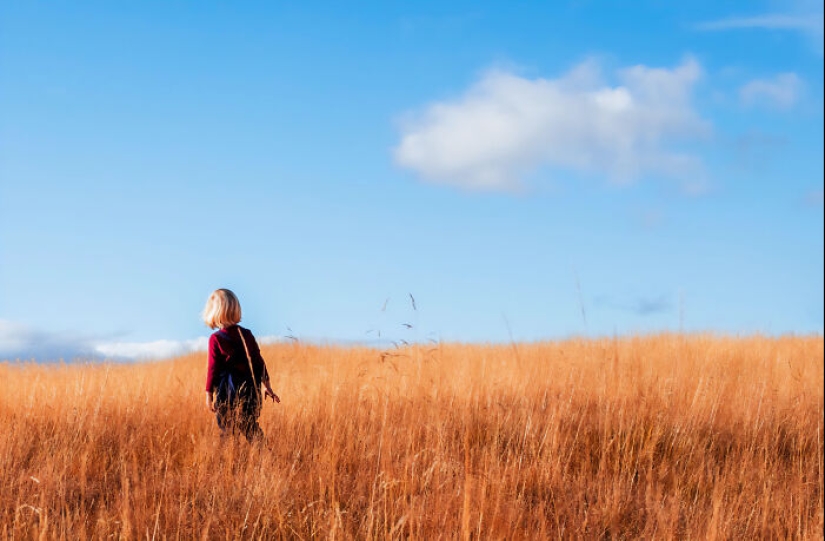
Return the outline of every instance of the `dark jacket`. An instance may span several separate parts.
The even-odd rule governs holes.
[[[254,381],[257,387],[263,382],[270,379],[258,345],[251,331],[236,325],[234,325],[217,331],[210,336],[208,348],[208,363],[206,383],[206,391],[211,392],[216,391],[218,386],[230,375],[238,387],[245,382],[251,388],[253,384],[249,364],[240,334],[242,331],[251,359],[251,363],[254,370]]]

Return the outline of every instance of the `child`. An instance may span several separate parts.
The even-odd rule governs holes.
[[[249,442],[263,439],[263,433],[257,421],[262,404],[259,384],[264,386],[264,398],[269,397],[275,402],[281,401],[271,388],[268,372],[253,334],[247,329],[240,327],[241,313],[240,303],[234,293],[227,289],[218,289],[211,294],[204,308],[203,319],[207,326],[218,330],[210,336],[208,348],[208,363],[206,383],[206,400],[208,409],[216,414],[217,423],[223,434],[241,431]]]

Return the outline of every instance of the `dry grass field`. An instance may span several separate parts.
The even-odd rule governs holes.
[[[205,357],[196,355],[156,363],[79,365],[0,364],[0,535],[4,539],[561,539],[821,539],[823,535],[823,337],[743,337],[659,335],[655,336],[506,345],[424,345],[386,351],[283,343],[262,348],[282,404],[267,403],[260,421],[269,441],[252,447],[242,440],[221,444],[214,420],[204,406]]]

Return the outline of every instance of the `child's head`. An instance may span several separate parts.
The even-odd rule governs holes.
[[[216,289],[209,297],[204,308],[202,315],[203,319],[207,326],[213,329],[218,328],[224,328],[241,322],[241,309],[240,304],[235,294],[231,291],[227,289]]]

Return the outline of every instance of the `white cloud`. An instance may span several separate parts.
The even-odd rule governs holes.
[[[34,359],[49,361],[62,359],[93,358],[96,354],[86,338],[67,333],[48,333],[36,330],[12,321],[0,319],[0,360],[9,359],[29,360]]]
[[[8,354],[6,352],[14,351],[22,347],[27,342],[26,327],[7,320],[0,320],[0,356]]]
[[[708,132],[709,124],[697,115],[690,103],[693,86],[703,73],[696,60],[688,59],[674,69],[635,66],[617,71],[617,85],[604,84],[598,64],[586,61],[558,79],[528,79],[505,71],[495,70],[488,72],[461,97],[452,101],[433,103],[420,112],[409,115],[401,127],[401,141],[394,150],[395,163],[415,171],[428,181],[456,186],[469,190],[519,191],[525,174],[541,166],[581,172],[606,174],[613,182],[627,182],[648,174],[663,175],[693,185],[702,178],[702,164],[697,156],[671,148],[681,139],[700,136]]]
[[[148,342],[105,342],[97,343],[94,348],[97,353],[107,358],[146,359],[159,359],[172,357],[198,351],[206,351],[208,344],[208,337],[200,337],[195,339],[178,341],[170,340],[160,340]]]
[[[798,101],[802,88],[802,80],[794,73],[782,73],[771,79],[755,79],[742,86],[739,91],[739,95],[743,104],[750,106],[761,104],[765,104],[785,109],[792,107]]]
[[[130,342],[96,339],[65,333],[58,333],[39,331],[12,321],[0,319],[0,361],[17,359],[26,360],[48,361],[63,360],[69,361],[78,359],[91,360],[111,359],[116,360],[136,360],[169,358],[194,352],[206,350],[208,343],[207,336],[186,340],[161,340],[146,342]],[[264,336],[258,339],[259,344],[269,344],[281,341],[280,337]]]
[[[106,358],[135,360],[148,359],[159,359],[175,357],[197,352],[205,352],[208,347],[208,337],[204,336],[193,339],[183,340],[161,340],[146,342],[125,342],[107,341],[95,343],[94,349],[97,354]],[[282,338],[275,336],[264,336],[255,338],[259,345],[266,345],[281,342]]]

